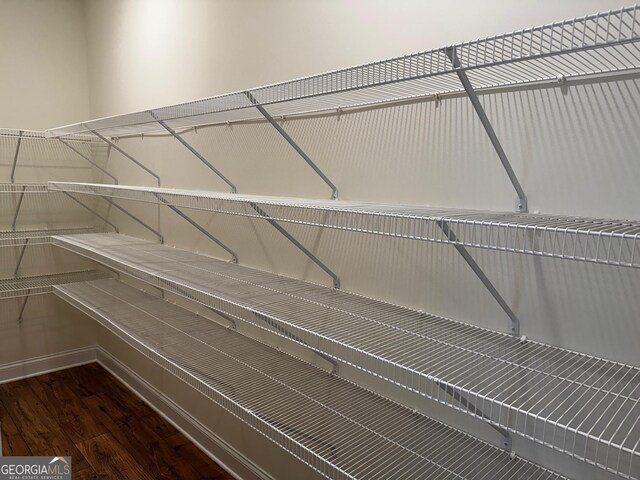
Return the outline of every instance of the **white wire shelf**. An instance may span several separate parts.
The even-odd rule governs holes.
[[[110,276],[106,273],[98,270],[84,270],[78,271],[32,276],[6,278],[0,280],[0,299],[16,298],[51,293],[54,285],[101,279]]]
[[[33,140],[51,141],[51,138],[43,131],[25,130],[6,128],[0,128],[0,137],[5,137],[18,139],[19,138]],[[104,144],[103,142],[92,135],[68,135],[60,137],[64,140],[71,142]]]
[[[263,328],[468,414],[626,478],[640,479],[640,369],[630,366],[531,341],[522,344],[514,337],[344,292],[232,264],[189,252],[121,235],[108,234],[53,237],[53,243],[165,290],[182,295],[234,318]]]
[[[48,134],[54,136],[85,133],[95,130],[106,136],[115,137],[159,131],[158,120],[164,121],[174,129],[203,125],[261,118],[249,96],[261,105],[268,106],[271,116],[288,115],[381,103],[439,94],[455,93],[463,91],[448,53],[453,49],[474,88],[478,90],[605,73],[622,72],[640,67],[640,14],[635,6],[545,25],[459,44],[266,86],[166,107],[84,122],[49,130]]]
[[[49,191],[46,183],[0,183],[0,194],[4,193],[9,194],[16,193],[14,194],[27,193],[48,193]]]
[[[73,228],[58,228],[10,231],[0,231],[0,247],[21,247],[25,245],[33,246],[38,245],[49,244],[53,235],[65,235],[100,232],[101,230],[94,227],[75,227]]]
[[[95,195],[176,206],[258,218],[262,217],[261,210],[274,220],[336,229],[473,247],[628,267],[640,267],[640,221],[522,213],[443,209],[414,206],[391,205],[335,200],[322,200],[219,193],[215,192],[132,186],[59,182],[49,182],[49,190]],[[446,235],[441,227],[444,221],[456,236]]]
[[[115,280],[111,279],[56,287],[55,293],[94,319],[151,359],[326,477],[333,479],[488,479],[559,479],[564,477],[518,458],[510,459],[508,453],[406,408],[311,365],[220,326],[211,321]]]

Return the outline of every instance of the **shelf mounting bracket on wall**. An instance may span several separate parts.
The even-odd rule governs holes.
[[[492,421],[486,414],[472,403],[466,397],[449,385],[441,381],[436,381],[437,386],[454,398],[458,402],[471,413],[484,419],[484,420]],[[502,437],[502,445],[505,450],[510,451],[512,450],[512,436],[510,432],[503,428],[493,424],[494,423],[488,423],[488,425],[498,432]]]
[[[232,258],[232,263],[238,263],[238,257],[236,253],[200,225],[179,209],[171,204],[158,193],[154,193],[154,196],[173,211],[211,240],[230,254]]]
[[[15,231],[16,229],[16,224],[19,213],[23,200],[25,193],[26,186],[23,186],[19,198],[15,213],[12,222],[12,230]]]
[[[520,329],[520,322],[517,316],[497,290],[489,279],[464,246],[460,244],[456,235],[445,220],[436,220],[437,224],[461,256],[481,281],[509,318],[508,332],[515,336],[519,335]]]
[[[215,167],[202,155],[185,140],[174,130],[170,127],[163,121],[156,118],[155,114],[151,110],[150,115],[168,132],[175,138],[184,146],[195,156],[204,164],[223,180],[231,189],[231,193],[237,193],[237,189],[235,185],[224,175]]]
[[[116,208],[153,233],[160,239],[160,243],[164,244],[164,238],[162,234],[134,215],[119,205],[109,198],[102,195],[98,195],[103,199]]]
[[[27,247],[29,242],[29,238],[26,238],[25,242],[22,247],[19,256],[16,266],[14,270],[14,277],[16,277],[19,269]]]
[[[24,312],[27,304],[28,298],[29,300],[31,290],[28,290],[24,300],[21,306],[17,320],[18,323],[22,323],[23,317]]]
[[[115,184],[119,184],[117,178],[115,177],[106,170],[99,165],[63,139],[59,137],[58,140],[66,146],[84,159],[96,168],[114,180]]]
[[[95,130],[91,129],[85,125],[86,128],[92,133],[110,146],[144,170],[155,178],[157,182],[157,186],[160,187],[161,185],[161,180],[159,176],[154,172],[125,151],[110,139],[102,135]]]
[[[451,62],[474,108],[511,182],[517,194],[516,210],[520,212],[528,212],[527,199],[523,189],[495,132],[477,95],[457,55],[455,47],[450,47],[445,49],[445,53]]]
[[[116,233],[119,233],[119,231],[116,225],[115,225],[103,216],[67,192],[62,192],[75,202],[77,203],[105,222],[106,223],[113,227]]]
[[[255,98],[249,91],[245,91],[244,93],[250,101],[266,119],[278,132],[294,149],[316,173],[332,190],[332,199],[338,199],[338,189],[311,159],[286,132],[277,122]]]
[[[19,134],[16,148],[13,161],[11,173],[10,178],[11,183],[15,183],[15,172],[18,158],[20,150],[23,133],[23,131],[19,131]]]
[[[288,232],[277,222],[270,217],[266,212],[253,202],[249,202],[249,205],[263,218],[268,222],[299,249],[319,267],[329,275],[333,280],[333,284],[334,288],[339,289],[340,287],[340,281],[339,277],[294,237]]]

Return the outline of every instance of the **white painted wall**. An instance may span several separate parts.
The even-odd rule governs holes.
[[[87,47],[84,24],[84,0],[1,0],[0,8],[0,127],[43,130],[55,124],[67,124],[89,115],[89,91],[87,61]]]
[[[68,123],[90,115],[86,41],[84,25],[84,4],[82,0],[1,0],[0,5],[0,127],[22,129],[43,130],[55,124]],[[37,357],[49,357],[67,351],[95,344],[95,326],[76,311],[50,295],[31,297],[26,305],[22,324],[17,320],[24,298],[0,300],[0,366]],[[75,178],[79,181],[94,179],[94,172],[87,162],[57,142],[31,139],[23,139],[15,175],[16,182],[45,182],[50,179]],[[59,195],[25,195],[16,226],[21,229],[90,225],[95,219]],[[47,246],[27,247],[19,274],[32,275],[89,268],[87,262]],[[0,130],[0,182],[9,182],[17,141]],[[18,195],[0,194],[0,230],[9,230],[18,201]],[[20,248],[0,248],[0,278],[12,277],[20,252]],[[40,364],[45,368],[53,363],[44,358]],[[82,145],[79,149],[88,155],[92,152]]]

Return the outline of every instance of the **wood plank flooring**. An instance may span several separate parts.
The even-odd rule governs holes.
[[[73,479],[121,479],[144,480],[166,479],[229,480],[233,478],[177,430],[131,392],[97,363],[86,365],[0,385],[0,420],[2,427],[3,455],[31,455],[72,456]]]

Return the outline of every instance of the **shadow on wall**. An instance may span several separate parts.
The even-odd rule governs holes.
[[[284,120],[283,127],[339,188],[340,199],[513,211],[516,195],[467,97],[454,97],[332,115]],[[640,171],[636,159],[640,141],[633,127],[640,123],[640,81],[637,75],[501,91],[481,95],[481,100],[528,197],[531,212],[638,219]],[[635,270],[472,249],[472,254],[521,318],[523,334],[548,342],[638,365],[640,302],[633,293],[640,284],[640,272]],[[452,247],[413,241],[318,229],[299,225],[285,225],[291,233],[339,275],[344,289],[498,330],[505,330],[507,318]],[[240,193],[329,198],[330,190],[268,123],[253,123],[202,127],[185,133],[183,137],[237,185]],[[265,221],[192,211],[193,218],[237,252],[241,264],[329,285],[328,277]],[[119,145],[162,177],[163,187],[228,191],[228,187],[172,137],[121,138]],[[159,223],[168,243],[226,259],[229,255],[164,207],[158,219],[158,207],[126,202],[131,211],[156,227]],[[109,169],[125,184],[154,185],[154,179],[119,154],[112,151]],[[145,237],[149,235],[118,212],[112,213],[124,232]]]

